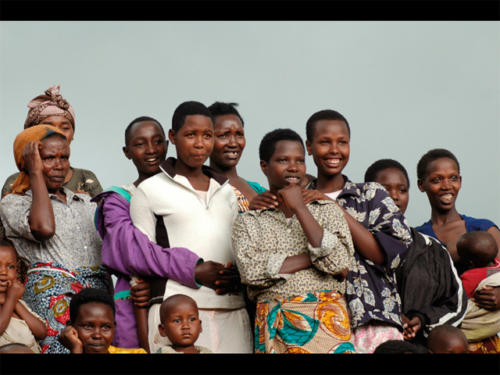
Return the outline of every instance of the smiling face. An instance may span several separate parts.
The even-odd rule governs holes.
[[[167,336],[172,343],[174,348],[180,348],[194,345],[202,330],[201,323],[198,314],[198,310],[195,303],[187,298],[179,299],[176,303],[169,306],[164,313],[165,318],[159,326],[159,331],[162,336]]]
[[[138,171],[140,180],[143,180],[158,173],[160,165],[165,159],[167,151],[168,143],[162,130],[158,124],[152,121],[145,121],[134,124],[130,131],[127,145],[122,149],[127,158],[132,160]]]
[[[175,145],[177,154],[178,161],[190,169],[196,169],[201,168],[204,163],[211,154],[214,146],[214,133],[213,124],[211,118],[203,115],[187,115],[185,121],[181,128],[175,132],[171,129],[169,133],[170,142]]]
[[[418,180],[418,186],[421,192],[426,192],[432,208],[436,209],[441,212],[449,211],[455,207],[455,203],[461,186],[461,177],[459,173],[457,164],[452,159],[444,157],[436,159],[428,164],[425,176],[422,180]]]
[[[329,177],[339,175],[348,163],[350,151],[350,138],[347,126],[342,120],[320,120],[315,123],[313,136],[311,141],[306,141],[306,146],[309,154],[313,156],[314,161],[318,169],[318,174]]]
[[[114,336],[115,326],[114,314],[112,309],[108,304],[97,302],[90,302],[81,305],[78,312],[76,319],[72,324],[77,331],[79,339],[83,342],[83,353],[104,354],[108,352],[108,348],[111,344]]]
[[[225,115],[217,116],[215,120],[215,138],[214,147],[210,158],[212,163],[217,167],[221,169],[229,169],[235,167],[239,161],[246,144],[244,129],[242,124],[238,116],[233,114],[227,114]]]
[[[41,146],[39,151],[43,167],[42,171],[47,188],[50,193],[54,193],[61,188],[63,184],[70,167],[69,159],[70,153],[69,143],[61,136],[53,135],[55,136],[50,136],[41,141]]]
[[[378,172],[375,178],[375,182],[380,183],[388,192],[391,197],[402,213],[405,213],[408,205],[409,199],[409,189],[408,182],[405,176],[402,171],[396,168],[388,168],[382,170]]]
[[[301,143],[297,141],[287,140],[281,140],[276,143],[274,152],[270,158],[269,162],[262,160],[261,162],[261,168],[268,180],[269,186],[271,191],[276,192],[288,184],[299,184],[304,180],[306,171],[305,158],[305,152]]]
[[[66,137],[70,144],[73,139],[74,133],[74,129],[70,120],[63,116],[53,115],[54,116],[49,116],[45,118],[41,123],[51,125],[59,129]]]
[[[0,246],[0,295],[6,293],[8,288],[11,284],[18,276],[17,271],[17,255],[13,247],[9,246]]]

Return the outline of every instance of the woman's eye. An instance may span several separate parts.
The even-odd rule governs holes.
[[[10,269],[14,269],[17,268],[13,265],[9,265],[8,268]]]

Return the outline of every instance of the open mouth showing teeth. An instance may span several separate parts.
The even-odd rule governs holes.
[[[327,159],[326,162],[327,166],[332,167],[338,167],[340,164],[340,159]]]
[[[290,183],[299,183],[301,178],[297,177],[289,176],[291,177],[287,177],[284,179]]]
[[[441,196],[440,195],[440,200],[445,203],[449,203],[452,202],[453,198],[453,195],[451,194],[445,194]]]
[[[155,162],[159,159],[157,158],[148,158],[150,159],[145,159],[146,162]]]

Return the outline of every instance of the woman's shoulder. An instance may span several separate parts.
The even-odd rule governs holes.
[[[11,192],[13,183],[14,183],[18,176],[19,176],[20,172],[16,172],[8,177],[7,178],[3,185],[1,193],[2,197]]]
[[[71,178],[65,185],[68,189],[76,192],[80,192],[82,191],[89,194],[93,197],[102,191],[102,187],[99,181],[96,176],[92,171],[84,169],[76,168],[72,167],[73,174]]]
[[[253,181],[246,180],[246,181],[251,188],[259,194],[260,194],[266,191],[267,189],[261,185],[257,182],[253,182]]]
[[[467,231],[469,232],[472,231],[487,231],[489,228],[494,227],[498,227],[494,222],[488,219],[480,218],[476,218],[465,215],[461,214],[463,215],[460,215],[465,222]]]

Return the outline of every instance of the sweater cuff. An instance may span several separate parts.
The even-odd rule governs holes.
[[[330,254],[332,250],[339,246],[339,241],[337,236],[328,231],[323,230],[323,237],[321,242],[320,247],[314,247],[308,242],[308,249],[310,254],[311,260],[314,263],[317,259],[322,258]]]
[[[293,275],[291,274],[280,274],[279,272],[284,262],[288,255],[284,254],[271,254],[268,259],[266,270],[265,270],[267,278],[272,280],[281,279],[287,279]]]
[[[203,286],[201,285],[203,284],[200,284],[196,281],[195,276],[195,272],[193,272],[193,277],[194,283],[198,289]],[[196,266],[198,266],[200,264],[204,262],[205,261],[201,258],[197,261]]]

